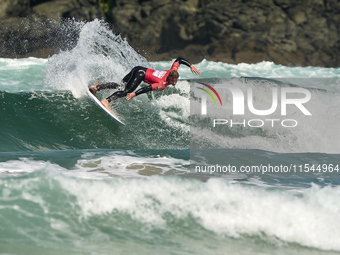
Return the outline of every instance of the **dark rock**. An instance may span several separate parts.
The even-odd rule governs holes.
[[[55,27],[48,25],[44,28],[32,21],[25,23],[30,29],[23,29],[21,17],[28,16],[42,20],[53,19],[60,23],[65,18],[72,18],[89,21],[104,16],[114,29],[119,31],[138,52],[142,52],[150,60],[170,60],[180,55],[197,62],[203,59],[233,63],[247,62],[252,63],[265,60],[290,66],[303,65],[332,66],[339,67],[340,43],[339,37],[340,17],[340,2],[336,0],[301,0],[297,1],[283,0],[48,0],[0,0],[0,22],[2,18],[0,31],[3,47],[0,51],[0,57],[11,56],[26,56],[30,54],[40,54],[43,58],[59,49],[72,47],[76,40],[76,34],[70,39]],[[55,35],[59,36],[56,40],[50,39]],[[61,39],[66,40],[66,45]]]
[[[75,18],[82,21],[87,19],[87,21],[92,20],[96,18],[101,18],[101,13],[99,7],[92,4],[87,0],[51,0],[49,1],[38,1],[37,4],[32,7],[32,16],[35,17],[50,19],[69,18]]]
[[[29,8],[30,6],[30,0],[0,0],[0,19],[2,19],[10,17],[23,17],[28,15],[30,10]]]
[[[30,56],[39,57],[46,57],[54,54],[62,50],[72,49],[76,44],[79,32],[76,24],[72,27],[72,21],[67,21],[67,26],[63,26],[63,21],[58,22],[54,21],[46,21],[29,18],[10,18],[5,20],[0,21],[0,26],[6,29],[0,31],[0,56],[5,57],[26,57]],[[69,33],[70,29],[74,32]]]

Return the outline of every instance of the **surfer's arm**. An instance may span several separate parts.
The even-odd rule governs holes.
[[[133,98],[138,95],[149,92],[153,90],[151,85],[144,87],[133,93],[128,93],[126,97],[127,100],[129,100]]]
[[[180,64],[183,64],[189,67],[192,65],[189,61],[181,57],[179,57],[173,62],[176,62]]]
[[[192,72],[193,73],[197,75],[201,74],[200,73],[194,66],[193,64],[192,64],[187,60],[181,57],[178,57],[174,62],[173,67],[175,63],[179,63],[176,65],[180,66],[178,65],[183,64],[189,67],[190,67],[190,68]],[[178,70],[178,67],[177,68]]]
[[[146,86],[142,88],[141,88],[135,92],[136,96],[140,95],[141,94],[149,92],[153,90],[151,85],[147,86]]]
[[[164,90],[166,86],[161,82],[159,83],[154,83],[148,86],[144,87],[133,93],[128,93],[126,98],[129,100],[133,98],[138,95],[149,92],[155,90]]]

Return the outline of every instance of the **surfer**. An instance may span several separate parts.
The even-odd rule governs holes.
[[[126,97],[127,101],[141,94],[149,92],[155,90],[162,90],[166,88],[169,84],[175,86],[178,80],[179,75],[177,71],[180,65],[183,64],[189,67],[194,74],[199,75],[200,73],[191,63],[183,58],[179,57],[174,62],[169,70],[160,71],[149,68],[138,66],[134,67],[122,80],[120,84],[113,82],[106,83],[102,84],[98,84],[90,87],[90,92],[95,95],[97,91],[105,89],[116,89],[121,87],[125,88],[114,93],[105,99],[100,102],[109,110],[109,104],[111,101],[121,97]],[[150,85],[140,89],[135,92],[133,92],[143,81]]]

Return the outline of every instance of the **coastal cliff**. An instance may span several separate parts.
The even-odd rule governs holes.
[[[106,20],[115,32],[120,33],[138,52],[149,60],[171,60],[179,55],[184,56],[194,62],[198,62],[203,59],[233,63],[254,63],[262,61],[268,61],[289,66],[316,66],[339,67],[340,41],[339,37],[340,17],[340,3],[336,0],[302,0],[296,1],[284,0],[181,0],[30,0],[0,0],[0,57],[25,57],[29,56],[46,57],[59,51],[71,48],[75,45],[77,37],[77,29],[71,30],[62,26],[65,19],[74,19],[74,27],[78,26],[75,21],[90,21],[97,18]]]

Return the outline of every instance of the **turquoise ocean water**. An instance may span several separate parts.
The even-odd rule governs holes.
[[[179,67],[180,80],[176,86],[165,90],[142,95],[130,101],[122,99],[111,104],[112,109],[127,125],[121,128],[90,100],[86,94],[87,87],[97,80],[118,82],[133,66],[140,65],[162,70],[170,68],[172,61],[150,62],[139,54],[123,39],[111,33],[104,23],[96,20],[88,23],[79,23],[80,36],[75,49],[61,52],[48,58],[0,59],[0,254],[340,254],[340,183],[336,169],[340,156],[340,68],[286,67],[268,62],[235,65],[204,60],[194,65],[202,72],[198,78],[185,66]],[[282,82],[294,79],[294,86],[308,89],[313,97],[308,107],[314,116],[304,120],[297,112],[292,114],[301,124],[294,129],[270,128],[213,130],[209,125],[196,127],[190,106],[200,101],[192,92],[198,81],[218,87],[230,83],[231,78],[240,78],[232,82],[239,86],[252,86],[260,104],[269,101],[267,94],[272,86],[281,86]],[[248,174],[196,173],[192,165],[220,163],[222,159],[238,167],[245,165],[297,165],[334,166],[334,171],[288,174]],[[102,91],[97,96],[104,99],[111,91]],[[222,118],[217,111],[210,116]]]

